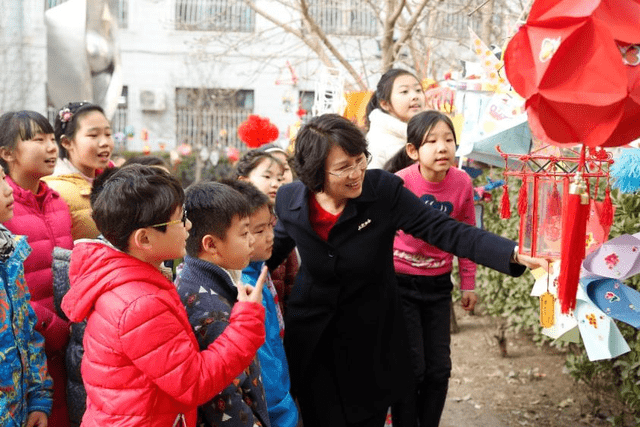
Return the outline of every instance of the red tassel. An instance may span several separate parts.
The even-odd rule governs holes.
[[[503,192],[501,202],[501,206],[500,217],[503,219],[508,219],[511,217],[510,206],[509,191],[508,186],[509,185],[505,184],[501,187],[503,188]]]
[[[610,195],[610,189],[607,187],[605,191],[605,197],[603,203],[601,215],[601,223],[606,230],[612,225],[614,217],[613,211],[613,207]]]
[[[524,178],[521,186],[519,190],[518,199],[518,205],[517,207],[518,213],[521,217],[526,215],[528,199],[527,190],[528,185],[527,184],[526,178]]]
[[[569,193],[568,197],[568,201],[566,209],[563,213],[563,222],[561,252],[561,269],[558,281],[558,297],[560,304],[562,313],[566,314],[575,308],[576,298],[581,265],[585,255],[585,244],[587,224],[589,213],[589,204],[587,195]],[[586,198],[586,203],[583,203],[583,197]]]
[[[547,216],[549,217],[558,216],[562,214],[562,205],[559,191],[558,190],[556,181],[554,181],[553,189],[548,201],[547,206]]]

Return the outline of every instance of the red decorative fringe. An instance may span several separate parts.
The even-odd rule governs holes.
[[[602,209],[601,216],[601,223],[605,228],[609,228],[612,225],[614,217],[613,211],[613,207],[610,195],[610,189],[607,187],[605,191],[605,196]]]
[[[527,209],[528,200],[527,187],[527,183],[526,178],[523,178],[522,186],[520,187],[518,195],[518,205],[517,207],[518,213],[521,217],[526,215]]]
[[[547,205],[547,216],[560,216],[562,213],[562,204],[560,194],[557,187],[557,183],[555,180],[553,190],[549,198]]]
[[[503,219],[507,219],[511,217],[510,206],[509,191],[508,186],[509,185],[505,184],[501,187],[503,188],[503,192],[501,202],[501,206],[500,217]]]
[[[571,310],[575,309],[576,297],[580,272],[580,268],[585,255],[585,244],[587,223],[589,215],[589,204],[581,204],[581,194],[568,194],[567,210],[562,213],[567,220],[562,230],[561,261],[561,269],[558,281],[558,297],[560,304],[562,313],[566,314]]]

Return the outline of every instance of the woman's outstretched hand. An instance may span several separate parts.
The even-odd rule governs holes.
[[[243,283],[239,282],[237,285],[238,293],[238,301],[255,302],[262,304],[262,292],[266,278],[268,273],[268,269],[266,265],[264,265],[255,286],[247,285]]]
[[[532,257],[524,254],[516,253],[516,262],[527,267],[531,269],[543,268],[546,272],[550,272],[550,261],[546,259],[537,257]]]

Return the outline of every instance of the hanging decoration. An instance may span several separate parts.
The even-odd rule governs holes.
[[[508,194],[509,178],[516,178],[521,180],[517,210],[520,217],[519,251],[532,256],[560,259],[565,267],[560,276],[560,282],[570,285],[560,286],[559,296],[562,312],[566,313],[575,307],[575,299],[580,265],[585,255],[607,239],[613,219],[614,209],[611,203],[609,187],[609,172],[613,159],[610,153],[601,148],[583,148],[579,152],[572,149],[545,146],[525,155],[503,153],[498,145],[497,150],[505,160],[504,176],[507,181],[502,199],[501,216],[505,218],[511,216]],[[521,167],[511,169],[508,159],[518,158]],[[603,202],[597,200],[602,194],[601,186],[605,186]]]
[[[577,2],[573,0],[534,0],[527,21],[510,41],[505,52],[505,65],[508,79],[518,93],[525,98],[529,124],[533,135],[545,143],[560,146],[575,146],[578,142],[590,147],[625,145],[640,136],[640,127],[636,126],[640,118],[640,61],[634,60],[640,44],[640,27],[636,24],[640,11],[640,3],[634,0],[588,0]],[[587,162],[583,146],[575,174],[565,184],[566,191],[564,199],[561,255],[563,271],[559,278],[559,296],[563,314],[575,307],[578,276],[589,214],[591,181],[586,176]],[[605,199],[603,225],[610,224],[613,206]]]
[[[586,257],[582,265],[575,309],[572,313],[562,314],[560,305],[556,301],[555,308],[556,323],[551,327],[542,329],[542,333],[554,339],[579,342],[578,335],[581,336],[590,361],[613,358],[630,351],[629,346],[612,319],[624,322],[640,330],[640,292],[622,283],[640,272],[640,233],[633,235],[623,235],[606,242]],[[547,283],[552,294],[557,295],[559,265],[553,264],[551,273],[538,278],[530,295],[539,296],[544,292]]]
[[[619,189],[620,192],[625,193],[633,193],[640,190],[640,149],[636,148],[627,148],[621,152],[611,170],[612,181],[613,181],[612,187]]]
[[[532,133],[544,142],[556,145],[582,143],[589,146],[620,146],[640,137],[640,129],[637,125],[640,115],[640,61],[636,60],[640,38],[638,19],[640,15],[640,3],[633,0],[588,0],[577,2],[573,0],[535,0],[527,21],[510,41],[505,52],[505,65],[508,79],[516,91],[526,99],[526,106]]]
[[[275,141],[279,135],[279,129],[267,118],[256,115],[249,115],[246,121],[240,124],[237,131],[240,139],[250,148],[257,148],[265,144]]]

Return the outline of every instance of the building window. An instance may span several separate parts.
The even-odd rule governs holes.
[[[110,0],[109,3],[112,7],[116,16],[119,28],[127,28],[128,22],[128,0]],[[64,3],[69,0],[45,0],[45,10],[52,8],[60,4]]]
[[[237,127],[253,113],[254,105],[254,90],[228,89],[210,89],[176,88],[176,140],[178,144],[187,143],[193,146],[222,147],[232,146],[242,149],[246,148],[237,135]]]
[[[366,0],[313,0],[309,2],[309,10],[310,14],[315,20],[323,31],[328,34],[339,35],[374,36],[378,34],[378,20],[373,10]]]
[[[176,0],[175,19],[177,30],[225,31],[240,32],[253,32],[255,25],[255,12],[242,0]]]

